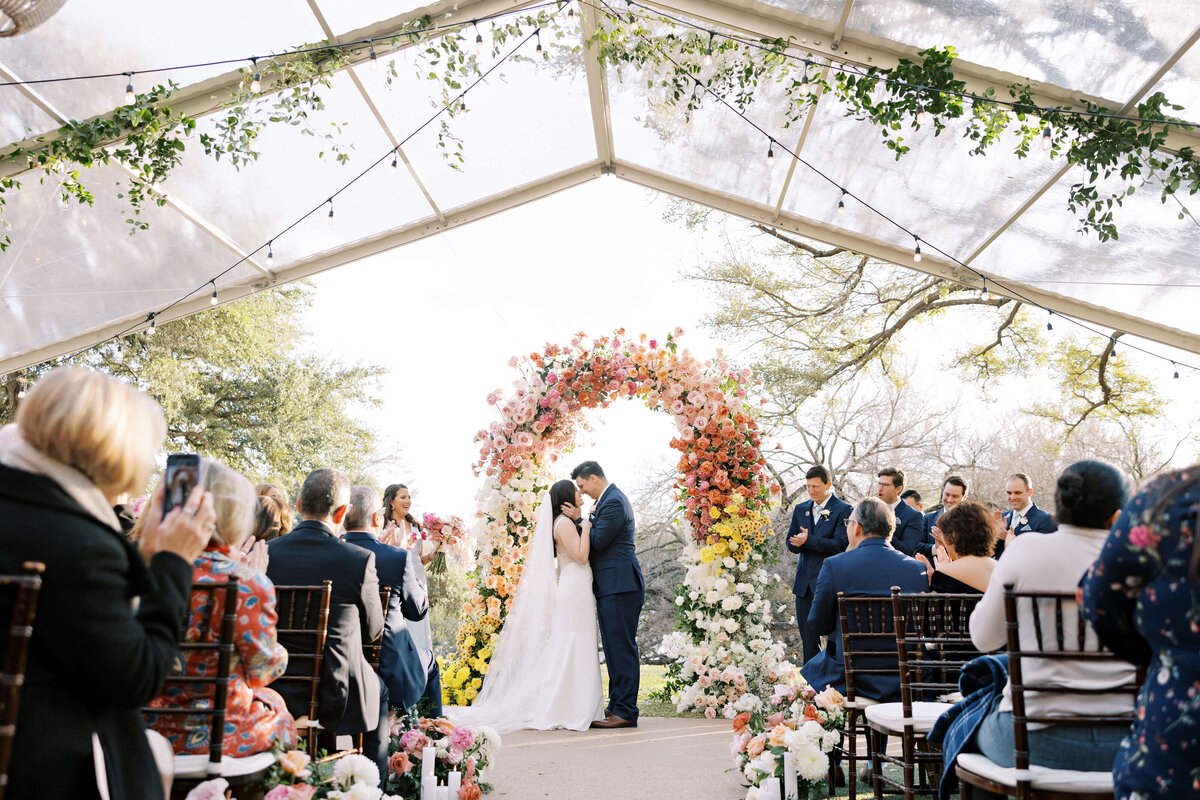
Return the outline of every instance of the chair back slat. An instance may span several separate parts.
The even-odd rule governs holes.
[[[143,715],[151,719],[157,714],[209,717],[209,758],[205,772],[211,776],[220,776],[227,714],[228,692],[236,648],[235,631],[238,604],[239,578],[230,575],[227,581],[209,581],[192,583],[188,626],[189,636],[195,636],[195,640],[181,644],[181,652],[191,655],[198,654],[202,660],[214,659],[216,663],[215,675],[188,675],[188,658],[179,658],[172,673],[164,682],[164,690],[171,686],[180,686],[192,699],[188,706],[169,708],[143,707]]]
[[[912,718],[912,703],[924,700],[936,700],[957,690],[962,667],[980,654],[971,643],[968,618],[981,597],[975,594],[929,593],[901,595],[898,588],[893,588],[891,600],[894,618],[902,621],[897,627],[897,654],[901,685],[901,700],[906,718]]]
[[[866,675],[886,676],[899,674],[899,666],[894,656],[896,635],[891,598],[887,596],[859,597],[848,597],[838,592],[838,606],[842,640],[841,645],[847,692],[846,697],[848,701],[855,701],[857,692],[856,679]]]
[[[374,640],[363,647],[364,655],[374,670],[378,672],[381,660],[383,640],[386,630],[386,624]],[[380,592],[380,601],[385,617],[385,622],[392,591],[392,586],[382,586]]]
[[[2,604],[11,608],[3,642],[3,653],[0,676],[0,799],[4,796],[7,784],[7,771],[11,758],[18,717],[20,693],[23,686],[30,642],[32,637],[38,596],[41,586],[41,575],[46,568],[41,562],[27,562],[23,565],[24,575],[0,575],[0,595],[3,599]]]
[[[1134,670],[1115,656],[1091,632],[1072,592],[1017,592],[1011,582],[1004,585],[1004,603],[1014,734],[1015,765],[1018,772],[1028,770],[1030,762],[1028,726],[1031,722],[1068,726],[1131,725],[1137,696],[1144,678],[1144,669]],[[1117,675],[1127,667],[1130,678],[1106,688],[1085,687],[1063,683],[1025,683],[1025,667],[1036,660],[1102,664],[1112,664]],[[1061,713],[1051,716],[1028,713],[1027,696],[1029,692],[1043,692],[1072,696],[1086,696],[1130,694],[1129,712],[1089,715]],[[1033,647],[1022,644],[1019,608],[1022,602],[1029,602],[1034,634]],[[1056,649],[1047,649],[1042,633],[1041,614],[1047,610],[1054,615]],[[1076,616],[1074,641],[1065,635],[1068,625],[1064,618],[1065,612]],[[1018,780],[1018,795],[1027,796],[1031,790],[1029,780]]]
[[[319,586],[275,586],[278,618],[278,633],[281,639],[288,639],[289,667],[288,673],[276,679],[277,684],[295,683],[304,685],[308,691],[308,719],[313,723],[317,722],[319,696],[331,601],[332,581],[327,579]],[[311,723],[305,731],[310,756],[316,754],[316,729]],[[305,665],[302,669],[296,665]]]

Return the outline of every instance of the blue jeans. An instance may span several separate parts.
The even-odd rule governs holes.
[[[1057,769],[1107,772],[1112,770],[1116,753],[1128,731],[1123,728],[1111,726],[1086,727],[1082,726],[1050,726],[1029,731],[1030,764]],[[977,732],[977,744],[980,752],[995,763],[1007,767],[1015,767],[1012,712],[1001,712],[996,709],[1002,699],[998,697]]]

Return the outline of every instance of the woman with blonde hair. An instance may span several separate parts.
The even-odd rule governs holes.
[[[175,660],[188,606],[194,558],[202,552],[214,520],[212,498],[199,487],[164,518],[160,491],[152,494],[142,539],[145,562],[124,535],[112,506],[123,492],[143,492],[166,434],[163,412],[152,398],[110,376],[77,367],[54,369],[37,381],[17,410],[16,423],[0,430],[0,573],[18,573],[26,561],[45,564],[9,769],[6,800],[56,797],[161,800],[163,791],[139,709],[156,695]],[[0,616],[12,612],[0,601]]]
[[[227,582],[232,575],[238,577],[238,610],[235,626],[235,658],[228,689],[223,754],[233,757],[244,757],[269,750],[277,744],[287,749],[296,743],[296,726],[281,696],[267,685],[285,673],[289,656],[276,637],[276,601],[273,583],[265,575],[266,545],[252,537],[259,501],[253,485],[242,475],[214,459],[201,460],[201,485],[212,494],[216,521],[207,549],[194,561],[194,583]],[[177,754],[208,754],[211,728],[207,717],[188,717],[177,714],[146,715],[152,728],[168,738]],[[185,707],[211,695],[210,684],[182,685],[173,683],[149,705],[158,708]],[[224,595],[215,595],[213,608],[208,608],[203,596],[194,597],[184,641],[201,641],[200,623],[206,619],[219,619],[223,611]],[[188,651],[183,672],[188,675],[213,675],[217,669],[217,654]],[[210,642],[214,632],[208,631],[205,636]]]

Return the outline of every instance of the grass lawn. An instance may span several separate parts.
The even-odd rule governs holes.
[[[673,704],[649,697],[663,687],[666,681],[666,665],[641,665],[638,704],[640,715],[648,717],[700,717],[704,715],[692,712],[677,713]],[[608,685],[608,677],[607,670],[602,666],[601,670],[602,678],[602,693],[607,699]]]

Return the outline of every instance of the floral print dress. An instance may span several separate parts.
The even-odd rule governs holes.
[[[1147,677],[1139,695],[1135,725],[1116,756],[1114,767],[1115,798],[1137,800],[1145,798],[1200,798],[1200,584],[1188,578],[1200,503],[1200,476],[1194,467],[1160,477],[1146,485],[1122,512],[1095,564],[1082,580],[1084,611],[1103,642],[1123,659],[1148,668]]]
[[[274,586],[267,577],[231,557],[227,548],[211,546],[194,563],[195,583],[226,582],[231,575],[238,577],[238,612],[235,624],[236,657],[232,666],[227,698],[227,714],[222,749],[225,756],[242,757],[266,751],[278,744],[285,748],[293,746],[297,740],[295,724],[281,696],[266,686],[286,672],[288,652],[277,642]],[[208,754],[210,738],[210,717],[147,714],[149,726],[169,739],[177,754]],[[149,705],[160,708],[188,706],[211,696],[211,684],[197,684],[193,687],[172,683]],[[199,621],[222,614],[224,594],[216,594],[215,609],[207,609],[204,596],[193,596],[184,642],[199,641]],[[208,675],[217,672],[216,654],[191,651],[183,658],[178,657],[172,674]]]

